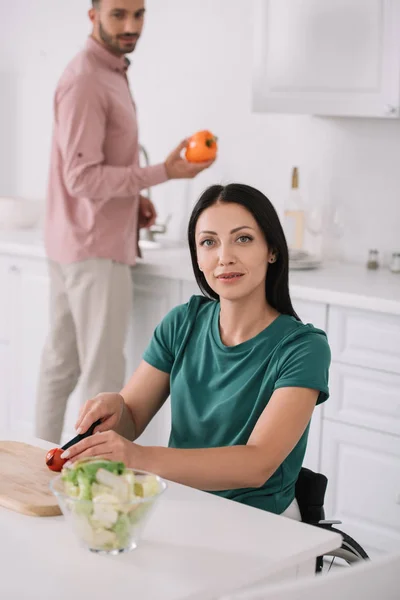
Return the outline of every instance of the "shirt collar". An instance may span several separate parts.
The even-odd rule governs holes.
[[[87,41],[86,46],[86,50],[96,57],[96,59],[104,65],[112,70],[117,71],[124,73],[126,72],[130,65],[130,61],[124,56],[119,57],[110,52],[110,51],[99,42],[90,36]]]

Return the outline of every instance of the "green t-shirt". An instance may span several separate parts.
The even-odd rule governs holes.
[[[330,362],[330,349],[324,332],[286,315],[281,315],[255,337],[235,346],[227,347],[222,343],[219,331],[220,302],[194,295],[187,304],[180,305],[171,310],[157,327],[152,339],[143,356],[145,361],[159,370],[170,374],[171,406],[171,430],[169,446],[182,449],[245,445],[257,421],[275,390],[284,387],[304,387],[319,390],[318,404],[329,398],[328,373]],[[296,481],[304,458],[309,430],[309,425],[297,445],[263,487],[228,490],[212,493],[278,514],[282,513],[294,499]]]

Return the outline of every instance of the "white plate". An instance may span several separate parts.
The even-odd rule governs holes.
[[[311,259],[307,260],[302,260],[290,261],[289,259],[289,269],[292,270],[302,270],[313,269],[317,268],[321,265],[321,261],[316,259]]]

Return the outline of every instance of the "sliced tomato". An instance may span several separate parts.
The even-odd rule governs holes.
[[[61,455],[64,451],[60,448],[54,448],[50,449],[46,455],[46,464],[50,470],[57,472],[61,471],[63,466],[67,461],[67,459],[61,459]]]

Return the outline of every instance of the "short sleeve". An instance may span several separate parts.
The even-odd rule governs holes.
[[[163,372],[170,373],[174,363],[176,352],[179,342],[179,332],[186,316],[187,310],[187,305],[183,304],[176,307],[169,312],[159,324],[154,331],[152,338],[143,355],[143,360]]]
[[[325,333],[319,330],[314,329],[306,331],[287,341],[283,346],[281,355],[278,362],[277,378],[274,389],[289,387],[298,387],[314,389],[320,392],[318,398],[317,405],[327,400],[329,396],[329,370],[331,359],[331,355],[330,348]]]

